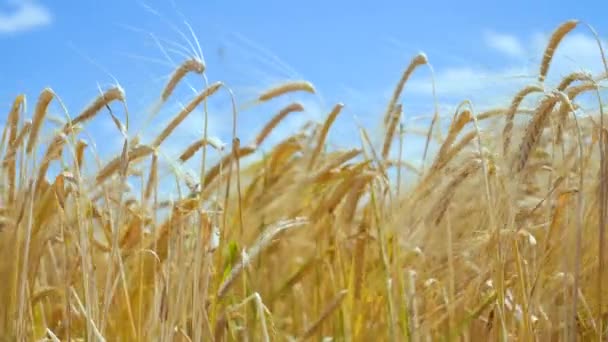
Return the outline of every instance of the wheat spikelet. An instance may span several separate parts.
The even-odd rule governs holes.
[[[395,106],[395,110],[391,118],[387,128],[387,132],[386,132],[381,155],[383,160],[385,160],[389,157],[390,150],[396,129],[400,121],[402,114],[402,105],[399,104]]]
[[[359,149],[352,149],[345,152],[339,152],[338,156],[329,161],[324,167],[310,176],[309,181],[314,182],[319,182],[319,179],[329,173],[334,169],[338,167],[347,161],[356,157],[363,152]]]
[[[14,101],[8,116],[9,132],[9,146],[14,145],[14,142],[17,137],[18,132],[18,128],[20,113],[23,109],[25,100],[25,95],[21,94],[16,97]]]
[[[530,153],[535,146],[545,126],[546,120],[553,109],[556,103],[559,98],[556,94],[552,93],[546,96],[538,107],[537,112],[526,128],[524,137],[519,149],[519,154],[515,160],[514,169],[517,173],[521,172],[524,168],[528,160]]]
[[[62,133],[58,133],[55,137],[51,143],[48,147],[46,152],[39,167],[35,193],[39,193],[42,183],[45,178],[47,172],[50,165],[51,161],[61,158],[62,151],[64,146],[67,141],[67,136]]]
[[[27,136],[31,129],[32,124],[31,120],[26,120],[21,130],[13,141],[13,144],[9,146],[7,152],[3,161],[3,167],[8,167],[9,171],[14,168],[15,159],[16,153],[18,149],[23,143],[25,141],[25,137]],[[10,166],[12,162],[13,166]]]
[[[221,146],[212,140],[199,139],[187,147],[180,155],[179,160],[183,163],[187,161],[200,149],[204,146],[209,145],[213,147],[213,148],[217,150],[221,150]]]
[[[202,61],[196,58],[192,58],[185,61],[174,71],[170,79],[163,90],[161,94],[161,100],[164,102],[170,97],[179,82],[184,78],[186,74],[190,72],[198,74],[202,74],[205,70],[205,66]]]
[[[111,176],[121,168],[125,162],[121,156],[117,157],[111,161],[100,171],[98,173],[96,177],[97,184],[101,183]],[[143,158],[151,154],[156,150],[151,147],[146,145],[142,145],[131,150],[128,154],[127,163],[129,163]]]
[[[531,85],[524,88],[517,93],[513,99],[511,104],[507,112],[506,117],[506,122],[505,126],[503,130],[503,153],[506,157],[511,141],[511,134],[513,127],[514,116],[517,111],[520,104],[527,95],[536,92],[542,92],[544,91],[543,87],[536,85]]]
[[[450,181],[446,187],[442,195],[440,200],[432,212],[436,214],[435,224],[439,224],[443,217],[454,194],[457,187],[472,174],[478,170],[481,166],[481,161],[477,159],[473,159],[463,166],[456,176]]]
[[[55,96],[53,91],[49,88],[45,88],[41,93],[36,104],[35,110],[29,137],[26,149],[27,154],[31,153],[37,141],[38,136],[44,120],[50,102]]]
[[[295,102],[297,103],[292,103],[287,106],[279,111],[263,128],[260,132],[255,139],[254,146],[260,146],[273,129],[286,117],[291,113],[296,112],[300,112],[304,111],[304,107],[299,103]]]
[[[414,164],[410,162],[403,160],[399,161],[393,160],[388,160],[384,163],[386,168],[395,167],[400,168],[398,167],[404,168],[418,175],[422,174],[421,170]]]
[[[309,326],[305,330],[302,335],[301,339],[307,339],[311,337],[319,328],[325,319],[327,319],[341,304],[345,298],[348,292],[345,288],[339,292],[327,305],[320,317]]]
[[[337,103],[334,107],[326,119],[319,133],[318,132],[318,137],[316,145],[312,152],[308,167],[309,171],[313,167],[317,158],[320,153],[330,128],[339,114],[342,110],[345,104],[341,103]]]
[[[256,99],[260,102],[265,102],[285,94],[298,91],[301,91],[313,94],[317,93],[314,87],[310,82],[304,81],[292,81],[279,86],[268,90],[263,93]]]
[[[590,83],[585,83],[577,86],[573,86],[565,90],[568,97],[570,100],[574,100],[577,96],[585,92],[590,91],[596,90],[599,86],[594,82],[588,82]]]
[[[446,139],[442,144],[440,148],[436,158],[431,167],[431,172],[438,170],[438,167],[443,164],[443,162],[445,155],[449,148],[451,148],[453,143],[457,136],[467,123],[472,119],[471,112],[468,110],[463,110],[460,114],[456,113],[455,114],[449,129]]]
[[[84,160],[84,152],[88,144],[85,140],[80,140],[77,142],[76,149],[76,165],[78,170],[81,170],[83,166]]]
[[[87,121],[91,119],[103,108],[107,106],[112,102],[116,101],[125,102],[125,95],[123,90],[119,87],[112,87],[101,94],[73,120],[65,125],[64,129],[64,133],[68,134],[69,128],[74,126]]]
[[[310,218],[313,222],[319,222],[322,216],[328,214],[332,214],[335,209],[351,189],[358,179],[360,179],[366,184],[374,178],[370,175],[363,175],[356,177],[352,173],[348,172],[327,199],[322,202],[318,207],[317,211],[312,214]]]
[[[415,69],[419,66],[427,64],[428,62],[426,55],[422,53],[420,53],[413,58],[408,66],[404,71],[393,93],[384,116],[384,124],[388,124],[390,120],[390,116],[394,113],[396,104],[404,88],[405,84]]]
[[[233,267],[230,273],[218,289],[216,297],[220,299],[225,296],[225,295],[236,279],[247,265],[249,264],[251,260],[256,258],[281,232],[308,224],[307,218],[298,217],[289,220],[279,221],[262,232],[256,241],[247,251],[243,253],[242,261]]]
[[[15,198],[16,167],[16,154],[18,149],[23,143],[26,137],[30,131],[32,124],[31,120],[26,120],[20,132],[10,144],[3,163],[3,167],[7,167],[8,176],[9,182],[9,202],[12,203]]]
[[[577,26],[578,22],[577,20],[570,20],[565,22],[556,29],[552,35],[547,46],[545,50],[540,68],[539,79],[540,82],[544,82],[544,81],[549,70],[550,64],[556,49],[559,44],[565,36]]]
[[[249,155],[255,152],[256,148],[249,146],[245,146],[240,148],[235,152],[225,156],[221,161],[209,170],[204,179],[203,186],[209,185],[214,178],[219,174],[221,168],[225,167],[228,164],[233,162],[235,158],[234,157],[235,153],[239,159]]]
[[[179,113],[178,113],[161,133],[154,141],[151,146],[155,148],[159,147],[162,143],[173,131],[200,103],[204,101],[207,97],[211,96],[216,93],[223,84],[222,82],[216,82],[201,92]]]
[[[151,197],[153,189],[157,188],[158,168],[158,155],[155,153],[153,153],[150,167],[150,171],[147,184],[145,189],[144,198],[146,200],[147,200]]]
[[[556,89],[559,91],[563,91],[570,86],[572,82],[579,81],[583,81],[592,79],[592,75],[586,72],[573,72],[562,79]]]

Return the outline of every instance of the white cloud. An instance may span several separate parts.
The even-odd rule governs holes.
[[[31,1],[10,1],[9,3],[13,9],[9,11],[0,12],[0,33],[13,33],[25,31],[48,25],[52,22],[52,16],[48,9],[42,5]]]
[[[538,33],[532,35],[523,43],[515,39],[509,43],[511,35],[501,35],[504,39],[487,40],[488,46],[501,51],[510,56],[518,55],[523,58],[512,59],[498,66],[489,63],[487,67],[440,66],[436,68],[435,79],[437,95],[442,103],[451,102],[458,102],[467,99],[471,100],[477,109],[507,105],[515,92],[525,85],[536,83],[543,54],[550,35]],[[566,75],[576,71],[585,71],[597,76],[604,71],[601,55],[595,38],[588,34],[576,32],[565,37],[557,49],[551,63],[547,80],[548,87],[555,86]],[[413,93],[419,97],[432,95],[432,83],[430,77],[423,77],[416,75],[407,83],[405,91]],[[602,40],[602,46],[607,47],[606,42]],[[431,63],[434,59],[429,55]]]
[[[512,35],[499,33],[492,31],[488,31],[484,34],[484,38],[486,45],[510,57],[519,58],[524,57],[526,52],[522,44],[518,38]]]

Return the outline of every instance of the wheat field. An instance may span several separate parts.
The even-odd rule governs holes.
[[[11,105],[0,143],[2,182],[0,219],[0,332],[3,341],[410,341],[519,341],[606,340],[608,336],[608,278],[605,233],[608,217],[608,139],[600,94],[601,82],[608,77],[608,67],[598,76],[575,70],[555,85],[545,82],[561,40],[581,24],[574,19],[558,26],[547,43],[536,80],[490,111],[477,113],[465,98],[446,124],[436,112],[422,137],[426,141],[422,166],[392,155],[409,141],[400,124],[403,112],[401,95],[411,75],[430,62],[424,54],[414,56],[404,70],[383,113],[378,113],[384,128],[382,144],[373,144],[368,131],[360,129],[360,145],[338,150],[326,149],[326,139],[346,103],[336,103],[323,122],[311,122],[269,149],[263,158],[251,159],[278,125],[292,113],[307,110],[298,101],[285,106],[250,142],[240,141],[235,126],[233,140],[224,148],[205,134],[184,148],[175,164],[202,157],[197,179],[174,177],[192,191],[172,201],[160,197],[159,148],[183,121],[210,98],[230,88],[221,82],[211,83],[190,99],[153,141],[145,142],[130,134],[129,123],[116,114],[128,101],[121,87],[108,88],[86,108],[67,120],[47,140],[41,132],[50,105],[61,101],[51,88],[41,90],[31,113],[27,113],[25,95],[18,96]],[[98,166],[86,157],[94,153],[80,133],[90,120],[101,115],[111,119],[124,139],[122,152]],[[159,108],[166,103],[185,78],[205,77],[206,65],[194,57],[178,65],[164,89],[159,89]],[[317,90],[309,81],[292,81],[260,93],[251,106]],[[596,97],[597,111],[584,111],[576,98],[583,93]],[[142,180],[140,189],[125,185],[132,177]],[[59,164],[62,171],[51,177],[49,170]],[[528,98],[535,98],[532,108],[521,105]],[[217,164],[208,162],[210,155],[220,156]]]

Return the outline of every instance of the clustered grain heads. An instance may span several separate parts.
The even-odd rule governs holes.
[[[0,333],[9,340],[197,341],[202,340],[509,340],[606,340],[605,319],[607,304],[600,291],[607,280],[598,237],[598,222],[606,221],[605,152],[608,136],[600,106],[596,112],[580,95],[593,91],[601,107],[602,78],[576,70],[554,84],[546,80],[553,55],[561,40],[576,27],[577,21],[567,21],[554,32],[544,54],[538,83],[522,87],[509,101],[475,116],[469,100],[450,112],[434,112],[431,128],[439,116],[451,116],[450,126],[438,125],[436,130],[404,126],[409,101],[399,99],[416,68],[430,63],[424,54],[414,55],[379,116],[383,131],[372,139],[367,127],[359,126],[360,146],[335,147],[326,142],[346,104],[337,101],[322,122],[310,121],[275,144],[269,138],[290,114],[307,110],[301,101],[280,99],[317,93],[308,81],[290,81],[261,93],[252,103],[277,112],[247,144],[242,144],[234,121],[231,149],[206,134],[180,147],[175,157],[163,150],[190,115],[218,115],[206,106],[224,83],[206,83],[149,143],[139,134],[131,136],[126,94],[119,86],[106,89],[73,120],[51,88],[42,89],[30,116],[24,95],[18,95],[8,109],[0,148],[2,183],[0,194]],[[115,122],[123,146],[103,163],[93,141],[83,141],[81,134],[94,117]],[[206,65],[192,57],[176,67],[152,112],[158,111],[188,74],[203,75]],[[65,109],[67,119],[49,134],[45,125],[53,99]],[[425,140],[436,144],[429,169],[409,151]],[[202,153],[200,169],[189,168]],[[175,181],[174,192],[165,184]]]

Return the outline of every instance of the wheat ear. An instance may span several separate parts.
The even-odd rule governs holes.
[[[313,167],[317,157],[321,152],[321,150],[325,141],[330,128],[339,114],[342,110],[345,104],[341,103],[337,103],[334,107],[326,119],[319,133],[318,134],[318,138],[314,149],[311,156],[308,167],[309,171]]]
[[[164,102],[170,97],[179,82],[190,72],[198,74],[202,74],[205,70],[205,66],[202,61],[196,58],[192,58],[185,61],[174,71],[171,77],[163,90],[161,94],[161,100]]]
[[[408,66],[404,71],[395,89],[389,102],[388,106],[384,115],[384,124],[389,124],[391,115],[394,113],[395,107],[407,81],[418,66],[424,65],[428,63],[427,57],[424,53],[420,53],[411,60]]]
[[[395,108],[394,112],[390,119],[385,136],[385,137],[381,154],[383,160],[386,160],[388,158],[392,144],[396,129],[400,121],[401,115],[402,117],[403,108],[401,104],[397,104]]]
[[[154,141],[151,146],[155,148],[161,145],[162,143],[173,131],[196,107],[208,97],[211,96],[219,90],[219,88],[223,86],[223,82],[216,82],[208,87],[197,95],[182,111],[178,113],[161,133]]]
[[[279,111],[263,128],[257,136],[254,143],[256,147],[257,146],[261,145],[266,138],[275,127],[285,118],[291,113],[296,112],[300,112],[304,111],[304,107],[299,103],[292,103],[287,106]]]
[[[524,88],[517,93],[513,99],[511,104],[508,110],[505,118],[506,122],[505,126],[503,130],[503,153],[506,157],[510,146],[511,140],[511,133],[513,128],[513,124],[514,118],[519,106],[525,97],[529,94],[536,92],[542,92],[544,91],[543,87],[536,85],[531,85]]]
[[[540,68],[539,81],[543,83],[549,70],[550,64],[554,55],[555,50],[564,37],[576,27],[578,23],[578,20],[569,20],[560,25],[553,33],[545,50]]]
[[[65,125],[64,129],[64,133],[68,134],[69,128],[81,123],[85,122],[91,119],[103,108],[109,105],[111,102],[118,101],[125,102],[125,95],[123,90],[119,87],[114,87],[107,90],[101,94],[88,106],[73,120]]]
[[[288,93],[299,91],[315,94],[316,90],[313,85],[309,82],[305,81],[292,81],[285,84],[270,89],[264,92],[256,99],[260,102],[265,102],[285,94]]]
[[[533,118],[526,128],[524,137],[519,149],[519,154],[516,158],[514,166],[515,172],[520,173],[524,168],[532,150],[538,141],[542,132],[545,127],[545,123],[549,115],[555,106],[559,98],[553,93],[546,96],[538,107],[537,111]]]
[[[35,109],[34,116],[32,121],[32,125],[28,141],[26,148],[26,152],[29,154],[31,153],[37,141],[38,136],[44,120],[49,105],[51,101],[55,96],[53,91],[49,88],[45,88],[41,93],[36,104]]]

